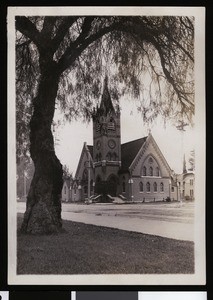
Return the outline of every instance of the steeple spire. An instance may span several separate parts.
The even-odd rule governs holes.
[[[109,112],[113,112],[115,111],[111,100],[110,94],[108,88],[108,77],[106,74],[104,81],[104,85],[103,92],[101,100],[101,102],[99,110],[100,113],[106,116]]]

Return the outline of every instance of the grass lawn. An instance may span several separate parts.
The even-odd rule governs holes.
[[[66,232],[58,234],[45,236],[40,235],[36,236],[18,234],[17,247],[17,274],[120,274],[173,274],[182,273],[180,274],[194,273],[194,242],[182,241],[150,235],[125,231],[111,228],[101,227],[68,221],[63,221],[63,226]],[[22,220],[22,214],[18,215],[18,229]]]

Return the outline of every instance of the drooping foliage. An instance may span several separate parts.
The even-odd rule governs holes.
[[[17,17],[16,21],[17,35],[16,58],[17,120],[17,148],[19,156],[24,148],[26,149],[28,138],[28,124],[32,111],[32,101],[38,90],[42,65],[41,57],[45,54],[56,64],[57,71],[61,74],[58,86],[58,92],[56,103],[64,113],[65,119],[69,120],[82,116],[86,119],[90,119],[93,108],[97,103],[102,91],[103,78],[108,74],[111,97],[116,102],[123,95],[129,95],[133,99],[138,99],[138,109],[141,113],[144,121],[149,122],[155,119],[159,114],[165,118],[184,119],[191,122],[194,111],[194,83],[193,79],[194,47],[194,29],[193,18],[187,17],[160,16],[162,17],[144,16],[121,17],[115,16],[106,17],[100,16],[81,17],[75,16],[55,16],[53,17]]]

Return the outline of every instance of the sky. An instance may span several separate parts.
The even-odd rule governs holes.
[[[141,116],[137,111],[136,106],[133,101],[129,101],[125,99],[120,100],[121,112],[121,144],[129,141],[147,136],[150,130],[161,151],[169,164],[171,169],[177,173],[181,173],[183,169],[183,155],[185,154],[186,158],[187,168],[189,167],[188,160],[190,155],[190,151],[194,149],[195,131],[191,126],[186,126],[184,132],[179,131],[176,127],[167,122],[166,127],[160,117],[153,124],[148,127],[143,124],[143,120]],[[81,153],[84,141],[89,145],[93,145],[93,136],[92,121],[88,124],[84,123],[80,120],[78,121],[73,121],[70,123],[66,123],[57,128],[54,135],[58,140],[56,144],[56,153],[62,164],[68,166],[71,173],[75,176],[77,166]],[[55,120],[62,118],[62,115],[56,110]]]

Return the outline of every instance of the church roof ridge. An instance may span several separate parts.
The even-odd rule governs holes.
[[[124,145],[128,144],[139,141],[145,139],[149,138],[147,137],[149,136],[144,136],[144,137],[133,140],[123,143],[120,145]]]
[[[121,167],[121,171],[123,171],[128,170],[128,169],[138,153],[142,146],[146,141],[148,137],[147,136],[134,140],[121,144],[121,163],[122,161]]]

